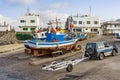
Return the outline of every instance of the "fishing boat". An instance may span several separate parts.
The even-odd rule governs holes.
[[[30,40],[26,40],[24,43],[24,45],[26,49],[25,48],[25,53],[34,55],[35,56],[40,56],[48,54],[51,54],[53,56],[57,54],[57,53],[64,54],[67,52],[65,51],[69,51],[74,49],[75,50],[80,50],[81,48],[82,47],[78,44],[78,40],[82,37],[75,35],[77,34],[75,34],[71,32],[68,34],[69,33],[65,33],[65,31],[59,27],[53,27],[51,23],[50,22],[51,27],[50,25],[49,29],[45,34],[44,39],[41,38],[43,37],[39,35],[41,34],[36,33],[38,34],[35,34],[38,38],[35,37],[34,39]],[[40,32],[42,31],[37,31]],[[38,37],[39,36],[41,37]]]
[[[47,54],[52,54],[57,51],[57,52],[61,52],[61,54],[65,54],[65,52],[73,49],[77,49],[78,47],[80,48],[77,43],[78,39],[77,37],[76,39],[76,37],[72,35],[68,35],[61,33],[46,33],[46,39],[41,40],[43,39],[38,39],[26,40],[24,43],[24,45],[26,49],[25,48],[25,53],[33,54],[35,56],[41,56]]]

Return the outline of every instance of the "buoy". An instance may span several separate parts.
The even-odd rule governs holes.
[[[42,31],[39,29],[35,32],[40,33]]]
[[[74,24],[71,23],[70,26],[70,28],[74,28]]]

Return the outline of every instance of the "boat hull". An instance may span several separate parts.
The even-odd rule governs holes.
[[[74,49],[74,48],[77,43],[78,39],[72,39],[72,40],[57,42],[38,42],[29,40],[24,42],[24,46],[27,48],[24,50],[29,49],[30,50],[29,53],[31,53],[36,56],[46,55],[44,54],[48,53],[46,54],[51,54],[51,52],[58,50],[68,50],[66,51],[70,50]],[[27,51],[24,52],[27,53],[29,52]]]
[[[70,46],[71,46],[75,44],[77,40],[78,39],[73,39],[68,41],[54,42],[41,42],[29,41],[31,40],[24,42],[24,45],[26,48],[33,49],[48,50],[46,49],[51,50],[55,50],[57,48],[66,48],[66,50],[69,50],[65,47]]]

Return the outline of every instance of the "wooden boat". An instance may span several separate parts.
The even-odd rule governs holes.
[[[24,46],[26,47],[25,52],[26,53],[33,54],[35,56],[39,56],[47,54],[51,54],[55,52],[55,51],[60,52],[62,53],[60,54],[63,54],[67,51],[74,49],[80,48],[80,45],[77,44],[78,38],[68,35],[67,36],[63,34],[49,33],[47,34],[49,35],[47,35],[45,40],[39,40],[41,39],[37,40],[39,39],[28,40],[24,42]]]

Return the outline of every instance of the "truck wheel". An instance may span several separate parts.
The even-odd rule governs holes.
[[[104,54],[102,53],[100,53],[98,58],[100,59],[98,60],[103,60],[104,58]]]
[[[115,56],[116,56],[116,51],[114,50],[112,50],[112,54],[110,55]]]
[[[93,48],[89,48],[88,51],[89,54],[93,54],[94,53],[94,49]]]
[[[71,72],[73,69],[73,65],[72,64],[68,64],[67,69],[66,67],[66,71]]]

